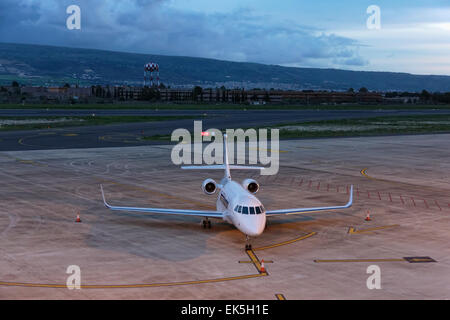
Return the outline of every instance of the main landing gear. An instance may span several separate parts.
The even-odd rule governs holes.
[[[212,221],[208,220],[208,218],[206,218],[202,220],[201,223],[201,224],[204,229],[209,228],[207,229],[211,229],[211,222]]]
[[[252,245],[250,243],[250,239],[248,235],[246,235],[246,243],[245,248],[246,252],[248,250],[252,250]]]

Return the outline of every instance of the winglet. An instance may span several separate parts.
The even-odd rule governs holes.
[[[104,204],[107,208],[110,208],[110,206],[106,201],[102,185],[101,183],[100,186],[101,191]]]
[[[347,208],[352,206],[353,202],[353,185],[351,185],[349,193],[350,193],[349,200],[345,207]]]

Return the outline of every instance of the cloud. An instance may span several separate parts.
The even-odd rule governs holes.
[[[206,13],[177,9],[168,5],[165,0],[70,0],[44,0],[40,1],[26,0],[15,1],[9,0],[1,0],[0,12],[8,12],[0,14],[0,41],[57,45],[145,53],[191,56],[282,65],[325,66],[365,65],[369,62],[359,55],[359,43],[351,39],[289,21],[277,21],[266,15],[257,15],[247,8],[239,8],[227,13]],[[82,30],[69,30],[65,27],[66,7],[74,3],[81,7],[82,23]]]
[[[365,66],[369,64],[368,60],[365,59],[361,57],[351,57],[349,58],[341,59],[337,59],[333,62],[335,62],[335,64],[349,66],[356,66],[360,67],[361,66]]]

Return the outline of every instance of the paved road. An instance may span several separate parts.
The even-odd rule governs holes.
[[[82,116],[95,114],[99,116],[104,115],[153,115],[170,116],[183,115],[198,116],[198,120],[203,120],[203,129],[216,128],[220,129],[256,127],[264,125],[273,125],[282,123],[337,119],[371,117],[389,115],[403,115],[450,114],[450,110],[309,110],[214,110],[210,111],[196,110],[57,110],[34,109],[17,110],[0,109],[0,116]],[[141,141],[142,135],[150,136],[159,134],[164,135],[170,134],[174,129],[183,128],[193,131],[193,118],[185,120],[178,120],[94,126],[75,127],[63,129],[53,129],[18,131],[0,132],[0,151],[51,149],[113,147],[148,145],[162,143],[157,141]]]

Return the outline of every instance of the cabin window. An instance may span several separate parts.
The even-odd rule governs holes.
[[[242,213],[244,214],[248,214],[248,207],[243,207],[242,210],[243,208]]]
[[[250,214],[254,215],[255,213],[255,208],[253,207],[248,208],[250,209]]]
[[[258,205],[256,208],[255,206],[256,214],[261,214],[261,209]]]

